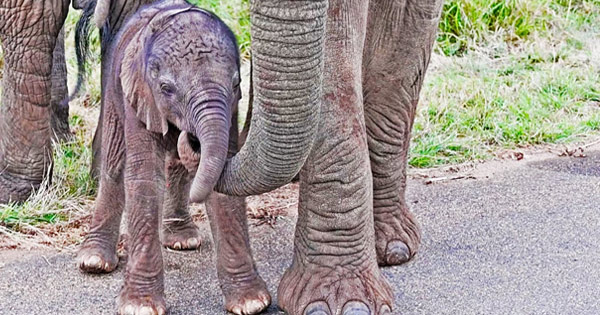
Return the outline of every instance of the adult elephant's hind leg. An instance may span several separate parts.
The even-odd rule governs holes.
[[[295,239],[295,253],[292,265],[283,276],[278,291],[279,305],[290,314],[317,314],[322,315],[391,314],[393,295],[390,287],[378,268],[374,246],[374,234],[372,210],[372,183],[364,118],[361,79],[362,52],[366,26],[368,1],[349,1],[335,0],[330,2],[326,31],[323,100],[319,129],[314,146],[300,174],[299,208]]]
[[[105,117],[103,131],[107,134],[103,137],[102,166],[102,171],[100,175],[99,191],[92,220],[90,231],[80,249],[78,255],[78,264],[83,271],[93,273],[104,273],[113,271],[118,265],[117,248],[121,219],[125,201],[123,178],[125,159],[125,149],[123,119],[116,111],[116,107],[111,104],[103,109]]]
[[[405,198],[407,154],[416,107],[436,32],[441,4],[439,0],[418,1],[414,0],[392,1],[372,0],[369,9],[369,19],[366,43],[363,59],[363,82],[365,117],[373,181],[374,222],[375,228],[377,257],[379,265],[396,265],[406,262],[416,254],[420,241],[420,230],[413,215],[409,211]]]
[[[189,196],[190,182],[187,178],[188,172],[184,166],[179,161],[175,153],[167,153],[165,170],[166,176],[166,191],[163,208],[164,213],[163,217],[162,232],[161,238],[163,246],[176,250],[187,249],[197,249],[200,245],[201,241],[198,228],[193,221],[189,213]]]
[[[69,128],[69,107],[67,81],[67,71],[65,58],[64,27],[63,27],[58,36],[55,48],[53,54],[52,81],[51,101],[52,111],[51,125],[54,139],[61,141],[67,141],[71,139],[72,135]]]

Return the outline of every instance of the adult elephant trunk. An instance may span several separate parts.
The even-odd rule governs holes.
[[[215,189],[224,194],[242,196],[264,193],[290,182],[302,167],[312,147],[316,132],[320,108],[323,58],[323,48],[328,0],[253,0],[251,7],[254,102],[251,125],[247,141],[239,153],[228,161]]]
[[[203,105],[204,110],[196,110],[195,119],[194,118],[195,133],[199,141],[201,154],[199,164],[190,189],[190,200],[193,202],[201,202],[205,201],[219,179],[227,158],[229,142],[230,118],[231,115],[227,106],[218,102]]]

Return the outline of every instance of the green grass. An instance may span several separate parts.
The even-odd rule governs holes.
[[[440,26],[440,32],[438,38],[438,48],[446,55],[460,55],[466,53],[480,45],[499,40],[509,45],[517,46],[531,37],[548,37],[552,35],[554,30],[570,26],[585,27],[595,23],[594,19],[598,17],[599,0],[458,0],[447,0],[444,5]]]
[[[600,42],[600,1],[533,0],[529,1],[514,0],[500,1],[467,0],[461,1],[450,0],[445,4],[434,58],[426,79],[414,127],[409,163],[415,167],[428,167],[491,158],[496,150],[548,143],[566,143],[594,133],[600,128],[600,66],[598,42]]]
[[[73,140],[54,144],[54,170],[51,184],[44,183],[41,188],[24,203],[16,204],[0,205],[0,225],[16,231],[26,232],[39,223],[56,223],[60,221],[69,221],[71,218],[87,214],[87,209],[96,191],[96,186],[89,174],[89,162],[91,158],[91,149],[89,145],[90,138],[89,127],[78,114],[73,114],[70,119],[71,127],[74,132]]]

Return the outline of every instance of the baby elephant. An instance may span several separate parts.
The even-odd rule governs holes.
[[[212,192],[227,158],[236,152],[238,131],[234,112],[240,98],[239,57],[235,37],[222,21],[212,14],[197,8],[182,0],[169,0],[144,7],[130,18],[113,40],[111,49],[108,53],[109,71],[103,92],[102,165],[99,190],[91,230],[78,255],[79,266],[83,271],[97,273],[112,272],[119,262],[116,251],[123,208],[127,213],[128,253],[124,284],[118,300],[119,314],[165,314],[163,267],[160,236],[164,245],[175,249],[196,248],[199,244],[198,231],[188,214],[188,199],[206,202],[217,251],[218,274],[228,310],[238,314],[252,314],[262,311],[270,304],[270,296],[253,263],[248,242],[244,198],[229,197]]]

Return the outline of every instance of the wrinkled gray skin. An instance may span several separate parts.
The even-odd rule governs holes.
[[[141,6],[155,2],[155,0],[80,0],[79,4],[83,9],[91,2],[97,3],[95,6],[96,12],[94,17],[100,30],[102,40],[101,45],[101,89],[104,90],[106,86],[106,75],[109,71],[108,67],[111,59],[110,52],[111,43],[120,29],[127,19],[137,11]],[[92,143],[92,152],[93,152],[91,169],[91,175],[95,178],[99,178],[101,159],[101,155],[103,110],[101,110],[99,121]]]
[[[91,230],[79,253],[80,268],[88,272],[111,272],[117,265],[116,248],[122,211],[127,214],[128,238],[128,260],[124,284],[119,299],[119,314],[161,314],[166,312],[161,251],[159,239],[160,219],[163,212],[165,217],[162,227],[163,244],[176,249],[194,248],[199,245],[198,232],[187,211],[190,181],[211,187],[215,185],[227,156],[237,152],[237,127],[232,112],[239,99],[239,57],[233,35],[219,19],[182,1],[165,1],[142,9],[132,17],[113,40],[103,94],[102,163],[99,192]],[[265,284],[256,271],[248,243],[244,198],[223,196],[210,190],[204,194],[218,253],[219,275],[227,309],[239,314],[255,313],[269,306],[270,300]]]
[[[239,154],[227,162],[216,190],[229,194],[242,195],[264,192],[290,180],[300,168],[299,216],[296,231],[294,260],[279,284],[278,299],[281,307],[290,314],[390,314],[393,307],[393,294],[376,266],[403,264],[417,253],[420,236],[419,229],[405,202],[406,162],[409,139],[419,95],[435,37],[442,4],[441,0],[359,1],[330,0],[326,1],[256,1],[252,3],[254,96],[252,122],[246,143]],[[313,102],[312,93],[317,93],[317,101]],[[321,27],[326,15],[326,28]]]
[[[0,39],[4,56],[2,100],[0,107],[0,204],[12,201],[17,202],[25,200],[34,189],[38,188],[46,176],[51,174],[51,164],[52,160],[51,143],[52,139],[60,140],[69,139],[66,70],[64,55],[64,35],[61,29],[68,10],[69,1],[25,1],[7,0],[0,3]]]

